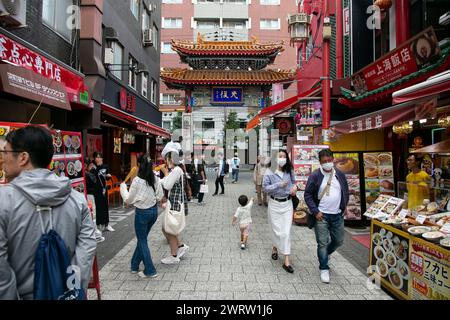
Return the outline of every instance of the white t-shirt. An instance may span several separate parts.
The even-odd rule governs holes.
[[[334,175],[331,184],[330,189],[329,196],[325,193],[319,204],[319,211],[325,214],[340,214],[341,212],[340,206],[342,194],[341,193],[341,187],[336,175]],[[327,185],[331,173],[324,172],[322,168],[320,169],[324,177],[322,183],[319,189],[319,194],[320,196]]]
[[[163,192],[161,184],[158,178],[155,176],[155,190],[151,187],[150,187],[146,181],[138,177],[134,178],[129,191],[128,191],[126,183],[122,183],[120,186],[120,192],[124,202],[128,204],[133,205],[137,208],[142,209],[147,209],[151,208],[159,201],[163,198]]]
[[[239,224],[242,225],[248,224],[252,223],[251,212],[251,211],[253,204],[253,200],[250,200],[250,201],[246,206],[237,208],[236,212],[234,216],[235,217],[239,219]]]

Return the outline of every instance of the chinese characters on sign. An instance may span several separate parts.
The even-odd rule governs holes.
[[[0,60],[25,69],[30,70],[37,74],[60,83],[66,87],[72,89],[73,91],[70,95],[70,101],[78,102],[78,92],[84,92],[84,81],[83,77],[78,75],[51,61],[45,57],[34,52],[9,38],[4,35],[0,34]]]
[[[221,88],[217,87],[219,88],[213,88],[213,93],[212,104],[241,104],[243,103],[243,99],[242,88]]]
[[[136,110],[136,96],[132,95],[133,94],[128,93],[126,89],[122,88],[120,92],[119,98],[119,102],[121,110],[131,113],[134,113]]]
[[[378,116],[364,118],[362,119],[354,120],[356,121],[350,123],[350,129],[349,133],[361,132],[363,131],[375,129],[379,129],[383,127],[383,117],[380,115],[376,115]]]
[[[403,45],[384,56],[354,75],[352,81],[357,95],[362,95],[369,91],[372,91],[402,78],[403,77],[429,66],[440,54],[440,49],[433,28],[429,28]]]

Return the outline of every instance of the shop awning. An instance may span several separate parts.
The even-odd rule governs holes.
[[[331,128],[337,134],[344,134],[360,132],[376,129],[386,128],[402,122],[433,118],[436,116],[437,99],[435,98],[416,101],[408,102],[361,116],[350,119],[339,123]]]
[[[258,115],[257,115],[249,121],[245,130],[249,131],[259,125],[260,121],[264,118],[269,118],[292,109],[292,107],[303,99],[310,97],[313,97],[317,95],[322,91],[321,87],[316,87],[307,91],[295,96],[285,100],[279,103],[268,107],[261,110]]]
[[[136,117],[130,114],[124,112],[106,104],[102,104],[101,107],[102,111],[106,113],[123,121],[129,122],[131,124],[135,124],[137,130],[157,136],[160,136],[166,138],[170,138],[171,134],[159,126],[149,123],[142,119]]]
[[[394,92],[393,96],[393,100],[394,104],[397,104],[422,98],[432,95],[436,95],[446,91],[450,91],[450,70],[447,71],[432,77],[425,81],[416,85]]]
[[[422,148],[418,149],[412,152],[412,153],[425,154],[443,154],[447,155],[450,154],[450,139]]]

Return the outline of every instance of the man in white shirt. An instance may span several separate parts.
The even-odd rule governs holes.
[[[233,181],[231,182],[236,184],[239,178],[240,162],[241,162],[238,156],[238,153],[235,153],[235,157],[231,159],[231,164]]]

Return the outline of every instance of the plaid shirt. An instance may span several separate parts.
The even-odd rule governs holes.
[[[182,179],[181,178],[174,184],[172,188],[168,193],[168,198],[171,204],[171,206],[172,210],[179,211],[181,210],[180,203],[184,203],[185,209],[185,214],[189,213],[188,212],[188,207],[187,196],[185,190],[186,186],[187,182],[186,175],[184,175],[183,178],[184,186],[185,188],[182,188],[182,184],[181,183]]]

